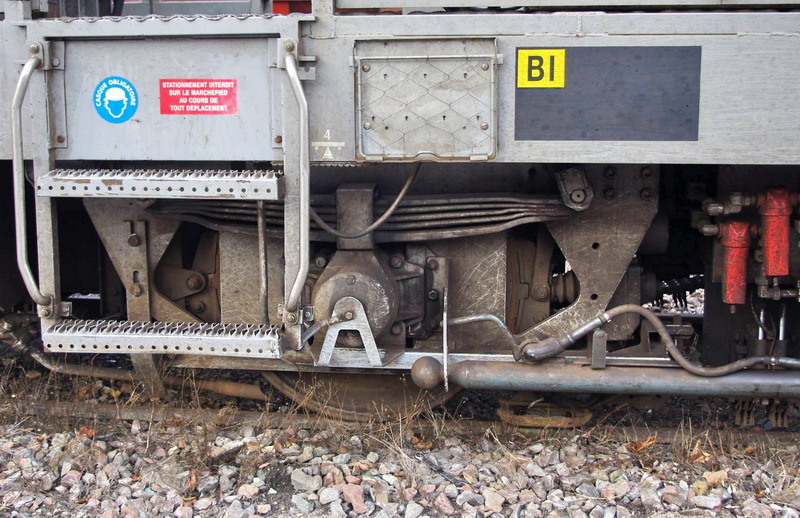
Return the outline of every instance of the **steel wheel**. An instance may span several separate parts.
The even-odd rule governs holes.
[[[459,389],[454,387],[446,394],[442,387],[429,392],[415,386],[408,374],[382,374],[263,372],[264,376],[272,386],[290,398],[301,407],[321,414],[330,418],[348,421],[384,421],[405,416],[414,415],[437,407],[458,393]]]

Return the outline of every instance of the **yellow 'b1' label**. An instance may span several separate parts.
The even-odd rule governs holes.
[[[517,88],[565,88],[566,49],[517,49]]]

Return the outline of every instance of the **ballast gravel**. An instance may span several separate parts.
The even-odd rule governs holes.
[[[372,517],[376,518],[475,517],[624,518],[635,516],[732,516],[754,518],[800,518],[799,446],[754,452],[743,451],[704,451],[708,445],[698,443],[685,452],[672,444],[628,444],[587,433],[530,435],[522,441],[512,433],[501,439],[494,432],[465,438],[444,432],[428,438],[401,429],[386,433],[368,431],[350,436],[338,430],[302,429],[257,429],[252,426],[221,427],[205,424],[152,424],[138,421],[116,423],[117,432],[102,434],[84,427],[65,433],[47,433],[21,424],[0,426],[0,516],[71,517],[203,517],[252,518],[264,516]]]

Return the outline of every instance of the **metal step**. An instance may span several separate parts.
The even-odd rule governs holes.
[[[275,326],[248,324],[146,322],[96,320],[71,320],[52,325],[42,333],[45,350],[56,353],[96,353],[133,354],[137,353],[156,354],[184,354],[263,358],[281,358],[279,327]]]
[[[275,171],[186,170],[146,170],[142,169],[128,170],[104,169],[56,169],[38,178],[36,184],[36,191],[39,196],[54,197],[100,197],[145,198],[218,199],[281,200],[283,192],[283,177]]]

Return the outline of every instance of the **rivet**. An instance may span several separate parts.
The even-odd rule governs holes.
[[[59,135],[56,137],[56,141],[59,143],[63,143],[65,142],[65,138],[63,135]]]
[[[391,333],[394,335],[400,335],[403,331],[404,325],[400,322],[396,322],[392,325],[391,329]]]
[[[650,189],[646,188],[641,190],[640,195],[643,200],[648,200],[652,197],[652,193]]]
[[[430,259],[427,264],[430,270],[434,271],[438,270],[439,264],[438,266],[438,262],[434,259]]]
[[[604,172],[605,177],[608,178],[613,178],[616,174],[616,169],[613,167],[607,167]]]
[[[127,240],[127,242],[130,246],[135,247],[139,246],[140,242],[140,239],[138,235],[134,233],[133,233],[131,234],[130,234]]]
[[[371,129],[371,123],[369,122],[365,122],[363,125],[364,129],[368,130]]]
[[[391,257],[390,262],[390,266],[395,269],[398,269],[402,267],[404,263],[404,261],[402,257],[396,255]]]
[[[642,178],[647,178],[651,176],[651,169],[648,167],[644,167],[640,172]]]
[[[277,143],[282,143],[282,137],[281,135],[277,135],[274,140],[276,144]]]
[[[355,315],[353,311],[347,311],[344,316],[346,320],[350,320],[354,319]]]
[[[480,129],[486,131],[484,130],[488,130],[489,126],[489,124],[485,122],[484,122],[480,124]]]
[[[355,276],[351,275],[348,275],[346,279],[346,283],[349,285],[354,285],[356,281],[356,280]]]
[[[482,63],[481,65],[481,69],[485,71],[489,69],[489,64],[487,63]]]
[[[366,64],[362,65],[362,71],[364,72],[368,72],[371,70],[371,66],[369,64]]]

